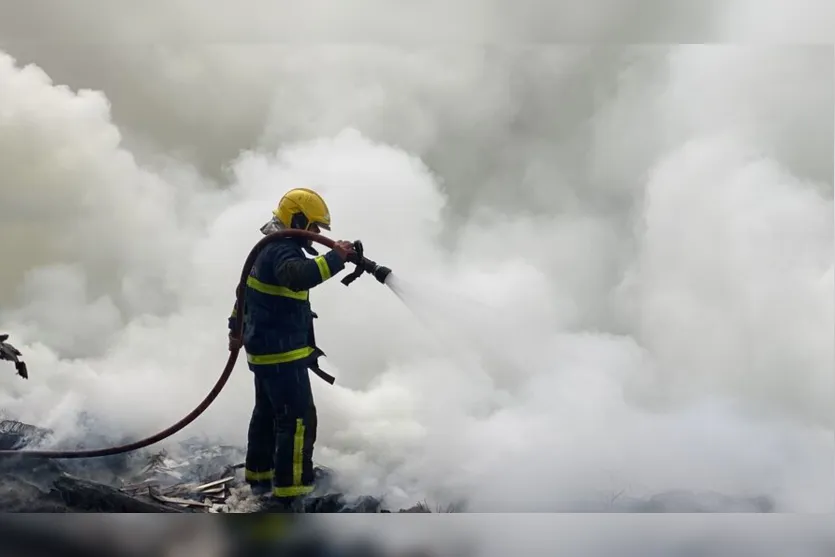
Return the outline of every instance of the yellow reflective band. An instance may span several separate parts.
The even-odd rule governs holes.
[[[272,285],[264,283],[252,276],[247,277],[247,285],[254,290],[266,294],[287,297],[298,300],[307,300],[309,296],[309,291],[294,291],[285,287]]]
[[[293,454],[293,486],[298,486],[302,484],[303,458],[303,450],[305,427],[302,419],[296,419],[296,428],[294,437]]]
[[[245,469],[245,480],[250,481],[267,481],[272,480],[273,474],[272,470],[261,472],[257,472]]]
[[[314,490],[314,486],[293,486],[291,487],[275,487],[273,490],[273,495],[277,497],[294,497],[309,494]]]
[[[328,280],[331,276],[330,269],[327,262],[323,256],[318,256],[314,258],[314,259],[318,267],[323,281]]]
[[[314,349],[310,347],[306,347],[282,353],[258,355],[247,354],[247,361],[252,364],[257,365],[272,365],[291,362],[305,358],[311,355],[314,351]]]
[[[305,437],[305,425],[303,419],[296,419],[296,426],[293,447],[292,485],[287,487],[274,487],[273,491],[273,495],[277,497],[293,497],[303,495],[310,493],[314,490],[314,486],[310,486],[302,485],[303,465],[304,457],[303,453]]]

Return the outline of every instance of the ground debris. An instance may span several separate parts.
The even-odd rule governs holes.
[[[160,503],[182,507],[193,507],[220,512],[230,494],[230,488],[236,484],[234,475],[201,484],[192,482],[163,485],[151,478],[139,483],[130,484],[122,487],[121,491],[132,496],[139,496],[146,493],[152,498]]]
[[[135,496],[130,496],[104,484],[89,481],[64,474],[53,482],[53,492],[70,508],[75,512],[138,513],[155,513],[178,512],[178,510],[166,505],[162,505],[154,501]]]
[[[41,428],[15,420],[8,419],[0,421],[0,450],[18,450],[28,445],[35,445],[42,441],[54,432],[50,430]]]
[[[429,507],[425,502],[421,502],[407,509],[401,509],[398,513],[432,513]]]
[[[243,477],[243,449],[189,438],[179,446],[151,453],[140,451],[124,457],[92,459],[78,461],[14,459],[0,461],[0,470],[5,478],[0,484],[0,511],[13,512],[198,513],[240,513],[263,512],[260,500],[252,495]],[[381,499],[368,496],[349,498],[341,493],[332,470],[322,467],[316,467],[317,489],[304,503],[304,513],[387,513]],[[0,447],[17,450],[36,444],[52,432],[14,420],[5,420],[0,423]],[[424,504],[398,512],[431,512]]]
[[[240,484],[242,478],[238,478],[234,472],[238,469],[243,468],[243,464],[229,464],[231,457],[237,455],[238,450],[233,447],[199,447],[192,441],[184,447],[183,454],[190,454],[192,458],[176,458],[163,451],[150,455],[138,473],[128,478],[121,487],[121,491],[131,496],[141,496],[145,493],[159,503],[178,508],[191,508],[199,512],[226,512],[226,502],[231,493],[231,489]]]

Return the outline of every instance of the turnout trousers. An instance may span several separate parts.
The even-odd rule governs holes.
[[[271,492],[273,496],[287,502],[312,492],[314,483],[313,458],[313,448],[316,438],[317,414],[313,398],[307,365],[300,362],[291,364],[254,366],[255,404],[249,426],[245,474],[246,479],[255,493],[263,494]]]

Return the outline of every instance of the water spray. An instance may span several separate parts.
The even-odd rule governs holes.
[[[235,366],[242,344],[244,319],[238,319],[236,328],[231,337],[236,341],[230,343],[228,360],[220,376],[211,390],[201,403],[187,415],[171,426],[153,435],[128,444],[99,449],[77,450],[0,450],[0,457],[19,457],[49,459],[78,459],[111,456],[135,451],[157,443],[179,432],[199,417],[215,400],[225,386]],[[332,249],[335,244],[334,240],[306,230],[294,229],[284,229],[272,233],[261,239],[251,250],[244,264],[236,292],[236,307],[237,315],[244,316],[246,281],[258,255],[267,245],[282,239],[293,238],[306,239]],[[353,243],[354,252],[349,255],[348,261],[356,266],[355,270],[340,281],[347,287],[364,273],[372,274],[379,283],[384,284],[392,271],[388,268],[380,265],[364,256],[364,249],[360,240]],[[8,335],[0,335],[0,343],[4,342]],[[15,358],[21,355],[14,349]]]

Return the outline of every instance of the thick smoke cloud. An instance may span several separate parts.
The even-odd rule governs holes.
[[[636,47],[417,45],[212,44],[196,42],[154,47],[126,39],[128,19],[91,25],[84,2],[73,5],[73,18],[58,9],[38,15],[21,3],[18,30],[0,30],[0,151],[1,327],[24,341],[33,377],[27,384],[4,374],[1,404],[10,414],[57,429],[59,437],[76,434],[79,412],[92,414],[104,433],[138,435],[170,424],[206,394],[225,360],[225,326],[239,269],[269,211],[285,189],[303,184],[318,188],[329,201],[338,237],[363,239],[371,257],[395,268],[397,297],[373,281],[325,285],[315,293],[319,338],[339,384],[315,386],[321,421],[317,460],[338,470],[351,492],[385,494],[394,504],[425,498],[443,505],[465,500],[473,510],[570,510],[602,504],[620,494],[644,498],[670,489],[773,498],[778,511],[831,511],[833,316],[833,60],[831,47]],[[249,374],[242,365],[216,404],[188,432],[242,444],[252,398]],[[681,12],[666,8],[649,22],[628,9],[585,18],[605,31],[616,22],[662,30],[685,17],[705,33],[725,33],[744,3],[723,2]],[[498,5],[479,12],[470,32],[498,38],[536,30],[537,10],[510,15]],[[197,38],[208,34],[221,14],[183,3],[164,28]],[[359,30],[357,14],[331,13],[334,30]],[[765,32],[749,21],[750,36]]]

